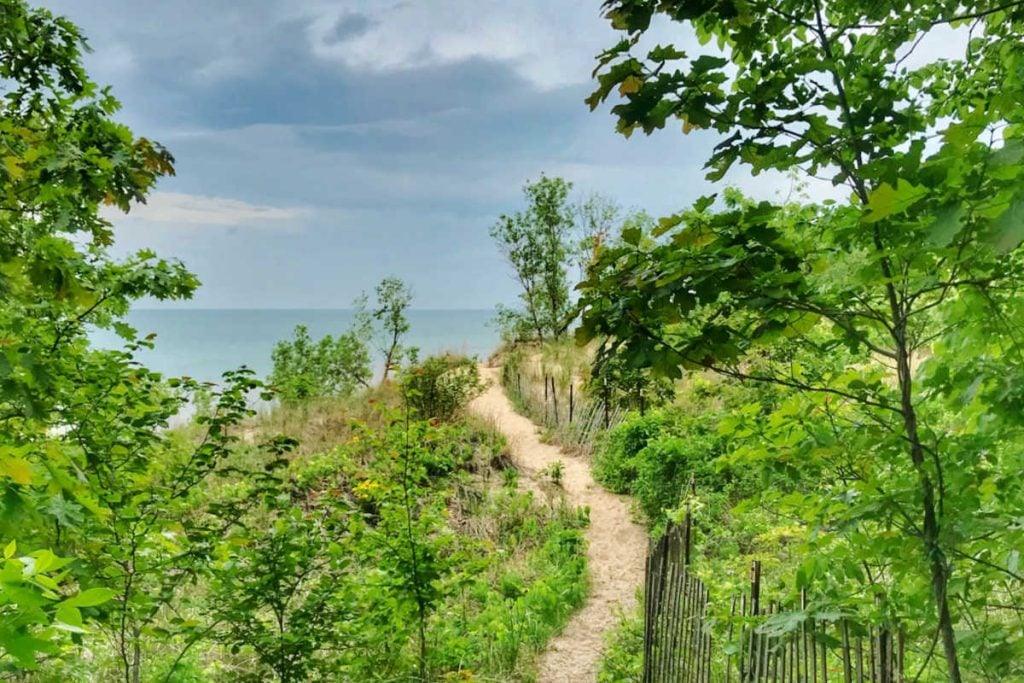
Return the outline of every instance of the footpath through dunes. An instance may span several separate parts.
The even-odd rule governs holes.
[[[489,381],[489,388],[469,405],[472,412],[494,422],[495,427],[507,438],[512,459],[525,476],[535,480],[542,476],[538,472],[559,459],[564,463],[563,485],[569,504],[590,507],[590,525],[586,533],[588,544],[587,556],[592,588],[582,608],[574,615],[561,634],[553,638],[540,660],[538,683],[581,683],[595,680],[604,643],[603,634],[615,627],[620,611],[634,609],[637,590],[643,583],[647,539],[646,530],[631,521],[627,498],[603,490],[592,478],[589,463],[540,440],[537,426],[527,418],[517,413],[501,388],[498,369],[481,367],[482,376]]]

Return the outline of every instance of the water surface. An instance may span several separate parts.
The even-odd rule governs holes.
[[[347,331],[353,322],[354,312],[348,309],[325,310],[273,309],[216,310],[205,309],[137,309],[128,314],[128,321],[143,336],[152,332],[157,335],[154,349],[141,352],[138,357],[147,367],[171,376],[187,375],[202,380],[216,381],[224,371],[246,365],[263,378],[271,371],[271,351],[277,341],[290,337],[296,324],[305,324],[314,339]],[[498,346],[499,334],[491,324],[494,314],[491,310],[421,310],[410,310],[407,315],[411,326],[406,343],[420,348],[421,356],[448,350],[485,358]],[[92,334],[93,343],[102,348],[119,348],[123,342],[111,332],[100,330]],[[374,359],[379,372],[381,363],[375,350]]]

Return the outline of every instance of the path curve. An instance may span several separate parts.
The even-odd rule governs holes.
[[[590,507],[590,524],[586,532],[588,542],[587,557],[591,580],[591,591],[583,606],[571,619],[562,633],[551,640],[539,663],[538,683],[579,683],[596,680],[600,655],[604,648],[603,634],[617,625],[619,612],[634,609],[637,589],[642,584],[648,536],[642,526],[632,523],[627,498],[606,491],[593,480],[588,462],[570,455],[557,447],[540,442],[538,429],[528,418],[516,413],[501,387],[499,369],[481,367],[482,376],[489,381],[489,387],[469,405],[472,412],[491,421],[507,439],[512,459],[526,477],[541,478],[538,472],[557,460],[564,462],[563,487],[570,505]]]

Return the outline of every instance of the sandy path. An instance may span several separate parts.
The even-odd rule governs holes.
[[[618,611],[633,609],[637,588],[642,584],[647,543],[645,530],[631,521],[626,498],[605,491],[592,479],[589,464],[539,440],[537,427],[528,419],[516,413],[500,386],[498,369],[481,367],[482,376],[490,381],[489,388],[470,405],[471,410],[482,417],[492,420],[508,441],[512,459],[527,477],[537,477],[537,471],[560,459],[565,465],[563,484],[570,504],[590,507],[590,525],[586,533],[588,544],[587,555],[591,578],[591,592],[583,606],[570,621],[563,632],[552,640],[540,660],[538,683],[581,683],[595,680],[599,658],[604,646],[602,634],[616,624]]]

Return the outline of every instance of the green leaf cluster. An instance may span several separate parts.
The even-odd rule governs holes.
[[[364,338],[368,332],[358,325],[353,329],[334,337],[327,335],[314,343],[305,325],[297,325],[291,339],[278,342],[272,352],[273,369],[268,381],[275,389],[282,401],[289,403],[300,403],[319,398],[348,397],[360,387],[368,387],[372,374],[369,351]]]
[[[470,400],[484,389],[476,359],[450,354],[429,357],[417,364],[402,370],[402,391],[405,401],[420,418],[450,421],[465,409]]]

